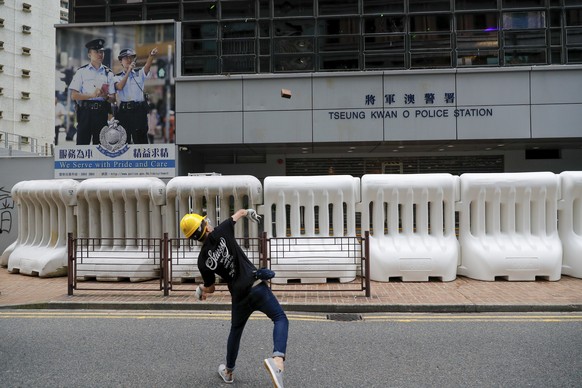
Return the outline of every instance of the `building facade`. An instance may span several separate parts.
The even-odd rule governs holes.
[[[51,153],[51,146],[54,140],[54,96],[55,74],[54,70],[55,54],[55,24],[68,22],[68,1],[52,1],[32,0],[20,1],[0,1],[0,154],[37,154],[46,155]]]
[[[261,177],[270,175],[339,174],[441,172],[461,173],[472,171],[525,171],[578,169],[582,162],[581,99],[579,95],[582,71],[582,0],[350,0],[344,1],[264,0],[246,1],[76,0],[70,2],[70,23],[127,22],[174,19],[176,23],[175,89],[176,141],[179,151],[179,175],[191,172],[249,173]],[[281,95],[281,89],[290,90],[290,98]]]

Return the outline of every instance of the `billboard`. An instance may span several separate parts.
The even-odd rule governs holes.
[[[173,20],[123,24],[114,23],[56,25],[55,130],[55,163],[55,177],[85,178],[89,176],[110,176],[116,174],[104,174],[102,166],[125,165],[123,176],[140,176],[147,175],[168,177],[168,168],[176,163],[166,159],[175,155],[174,84],[175,25]],[[87,155],[81,177],[77,163],[61,163],[68,155]],[[159,163],[159,159],[145,160],[143,154],[158,158],[162,153],[164,157],[164,163]],[[92,166],[100,170],[94,174],[90,172]],[[162,170],[155,169],[157,165],[164,166]],[[131,170],[133,165],[142,167]]]

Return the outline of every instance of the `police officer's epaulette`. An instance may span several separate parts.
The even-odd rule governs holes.
[[[104,68],[106,72],[106,74],[112,72],[112,70],[106,66],[103,65]]]
[[[121,72],[120,72],[114,75],[117,76],[122,76],[123,75],[123,71]]]
[[[82,66],[77,69],[78,70],[85,68],[89,66],[89,64],[86,64]]]

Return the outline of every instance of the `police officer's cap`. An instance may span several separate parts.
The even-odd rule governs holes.
[[[121,50],[118,56],[118,60],[120,60],[121,61],[123,57],[127,57],[136,56],[136,52],[134,50],[130,48],[126,48],[126,49]]]
[[[85,47],[90,50],[90,49],[97,50],[103,50],[104,48],[104,43],[105,43],[104,39],[99,38],[97,39],[91,40],[90,42],[86,43]]]

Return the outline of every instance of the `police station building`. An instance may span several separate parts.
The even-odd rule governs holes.
[[[582,169],[582,0],[240,0],[198,1],[176,0],[112,1],[76,0],[70,2],[71,23],[82,23],[175,20],[176,30],[174,67],[176,140],[179,176],[192,172],[217,172],[225,174],[250,174],[261,178],[273,175],[296,175],[392,173],[554,171]]]

